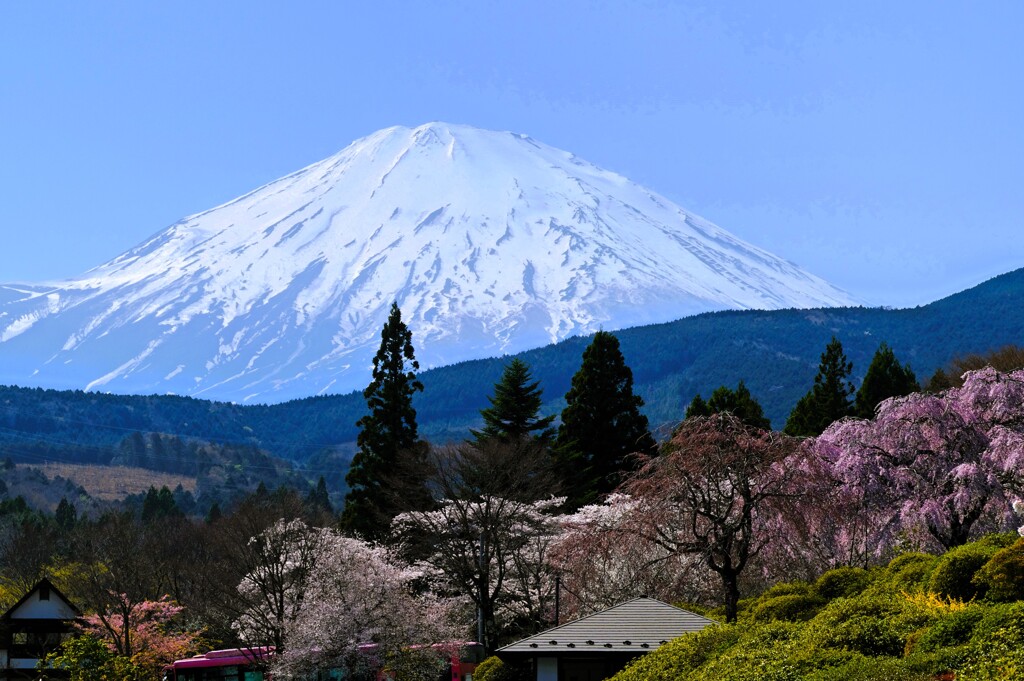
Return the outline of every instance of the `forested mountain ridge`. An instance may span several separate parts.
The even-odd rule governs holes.
[[[1022,268],[928,305],[910,309],[855,308],[717,312],[616,332],[653,428],[681,420],[686,405],[697,392],[707,395],[719,385],[734,385],[742,378],[776,428],[781,428],[790,409],[811,384],[823,349],[833,335],[839,338],[853,366],[853,379],[859,384],[879,343],[887,342],[901,361],[909,363],[922,381],[956,355],[987,350],[1024,340],[1024,272]],[[304,462],[318,471],[347,464],[357,433],[355,423],[367,410],[361,393],[314,397],[273,405],[239,405],[175,396],[129,396],[0,386],[0,451],[12,456],[60,460],[107,462],[123,454],[133,432],[159,432],[184,439],[215,442]],[[481,423],[479,413],[509,357],[470,361],[421,373],[425,390],[414,398],[421,435],[436,442],[464,437]],[[558,413],[590,337],[578,337],[517,355],[529,364],[544,393],[546,414]]]

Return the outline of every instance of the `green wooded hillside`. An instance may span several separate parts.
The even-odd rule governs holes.
[[[781,427],[790,409],[812,383],[821,352],[833,335],[838,337],[854,367],[854,383],[860,382],[879,343],[888,342],[901,362],[908,362],[922,381],[956,355],[1024,342],[1024,269],[1020,269],[931,304],[903,311],[873,308],[722,312],[705,314],[668,323],[617,331],[623,354],[634,374],[635,392],[647,402],[644,410],[655,429],[681,419],[686,405],[698,391],[706,397],[719,385],[735,385],[742,379],[777,429]],[[133,431],[156,432],[209,441],[250,446],[291,460],[324,462],[327,450],[346,462],[357,433],[355,422],[366,412],[362,394],[314,397],[275,405],[236,405],[175,396],[127,396],[0,386],[0,445],[7,455],[100,463],[110,461]],[[508,357],[459,363],[420,374],[426,389],[415,398],[421,435],[433,441],[461,438],[482,423],[479,414]],[[580,337],[521,354],[545,393],[544,414],[558,413],[589,338]]]

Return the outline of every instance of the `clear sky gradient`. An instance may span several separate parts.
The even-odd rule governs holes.
[[[208,209],[326,156],[379,128],[438,120],[522,132],[640,182],[745,239],[787,258],[875,305],[922,304],[1024,265],[1024,2],[568,2],[521,0],[514,2],[131,2],[6,2],[0,10],[0,281],[53,279],[75,275],[124,251],[187,214]]]

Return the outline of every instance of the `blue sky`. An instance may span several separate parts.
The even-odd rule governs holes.
[[[789,259],[874,304],[901,306],[924,303],[1024,265],[1024,95],[1023,2],[824,2],[477,2],[13,2],[0,5],[0,281],[70,277],[111,258],[187,214],[209,208],[329,155],[378,128],[437,120],[522,132],[638,181],[739,236]]]

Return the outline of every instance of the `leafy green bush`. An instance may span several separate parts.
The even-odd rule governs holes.
[[[936,556],[923,553],[909,552],[900,555],[893,559],[872,586],[872,590],[879,592],[921,591],[927,586],[928,579],[938,560]]]
[[[823,600],[812,594],[795,594],[781,595],[761,600],[748,610],[747,616],[751,621],[759,623],[781,620],[782,621],[806,621],[814,617],[824,604]]]
[[[799,625],[779,621],[751,629],[736,643],[717,657],[710,660],[685,678],[689,681],[795,681],[802,678],[802,669],[795,659],[799,643],[798,639]]]
[[[947,551],[939,560],[930,576],[928,586],[930,591],[948,597],[967,601],[984,595],[987,586],[974,582],[975,575],[1000,549],[989,542],[980,541],[963,545]]]
[[[473,677],[474,681],[526,681],[529,677],[523,670],[511,665],[507,665],[499,658],[495,656],[490,656],[481,662],[473,673]]]
[[[964,602],[954,589],[964,586],[982,565],[999,564],[992,556],[1016,556],[1005,547],[1024,550],[1005,535],[992,535],[937,557],[924,554],[903,554],[884,568],[869,569],[843,568],[827,572],[812,585],[802,582],[775,585],[757,597],[744,599],[740,624],[716,626],[698,634],[685,636],[636,661],[615,677],[614,681],[797,681],[926,681],[955,673],[957,681],[1024,680],[1024,601],[1005,603],[986,601]],[[989,556],[978,564],[977,556]]]
[[[1018,538],[1015,543],[996,552],[974,576],[974,583],[986,591],[986,597],[991,600],[1005,602],[1015,601],[1024,599],[1024,538]]]
[[[684,635],[671,641],[652,652],[631,662],[627,667],[612,677],[612,681],[675,681],[685,678],[708,661],[716,658],[736,643],[743,632],[735,625],[715,625],[696,633]]]
[[[854,596],[861,593],[871,582],[871,577],[867,570],[857,567],[847,567],[834,568],[822,574],[814,584],[814,591],[821,597],[827,600],[832,600],[836,598]]]
[[[866,656],[888,656],[897,657],[903,654],[907,638],[928,623],[933,617],[924,609],[913,604],[904,597],[893,594],[863,594],[857,597],[837,599],[824,608],[808,625],[803,632],[808,646],[854,651]]]
[[[938,619],[929,627],[923,631],[917,643],[916,649],[922,652],[932,652],[940,649],[962,645],[969,642],[973,634],[974,628],[985,615],[985,609],[978,605],[972,605],[960,610],[949,612]]]
[[[1017,603],[1011,606],[993,608],[991,613],[980,621],[975,629],[967,661],[957,672],[957,681],[1003,681],[1024,679],[1024,603]],[[1002,625],[990,632],[988,628],[997,624]]]
[[[911,669],[901,660],[892,658],[865,657],[861,655],[857,655],[844,664],[830,668],[820,669],[803,677],[807,681],[835,681],[839,679],[846,681],[931,681],[932,675]]]
[[[961,667],[969,658],[969,646],[964,645],[948,648],[944,648],[929,652],[916,651],[908,654],[903,658],[903,664],[908,670],[925,674],[934,677],[952,672]]]

